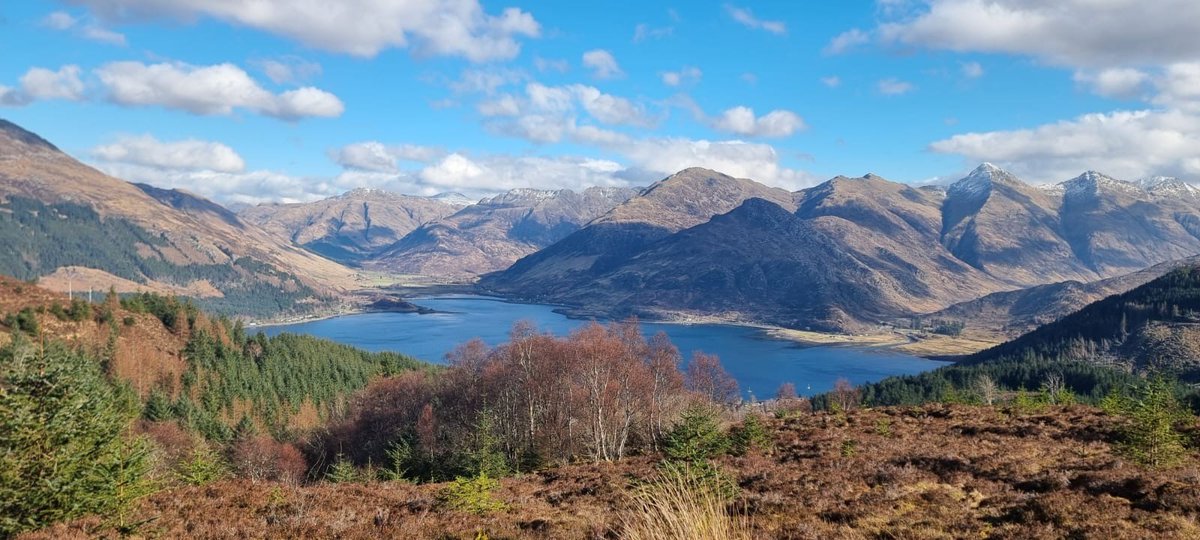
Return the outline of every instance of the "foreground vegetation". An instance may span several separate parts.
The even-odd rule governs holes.
[[[1087,363],[994,361],[964,364],[934,373],[941,390],[905,397],[925,404],[874,408],[889,389],[922,388],[919,377],[857,388],[841,380],[832,393],[807,399],[785,384],[769,402],[746,403],[716,357],[697,353],[687,363],[664,335],[644,337],[636,321],[587,326],[560,338],[519,323],[499,348],[468,341],[448,356],[448,366],[433,368],[397,354],[374,354],[306,337],[249,335],[236,321],[210,318],[188,302],[154,295],[110,296],[100,304],[67,303],[22,284],[0,283],[0,290],[41,296],[40,304],[21,307],[3,298],[8,345],[0,349],[0,534],[55,538],[104,536],[546,538],[1165,537],[1196,537],[1200,502],[1196,449],[1197,425],[1176,379],[1144,378]],[[142,332],[152,331],[156,350],[176,351],[179,365],[132,380],[125,352]]]
[[[498,506],[483,512],[457,506],[447,497],[448,485],[362,479],[344,483],[319,482],[305,485],[223,480],[200,487],[180,487],[145,498],[132,513],[140,519],[153,519],[140,532],[146,535],[179,536],[477,538],[531,538],[678,537],[689,529],[670,529],[664,522],[718,528],[730,534],[712,538],[1085,538],[1196,538],[1200,491],[1194,454],[1171,468],[1141,466],[1122,450],[1121,437],[1128,420],[1087,406],[1052,406],[1024,413],[1008,404],[993,407],[931,404],[927,406],[773,415],[762,418],[768,444],[738,455],[728,452],[713,457],[713,465],[728,476],[736,491],[727,499],[687,478],[656,482],[664,470],[658,454],[628,458],[618,462],[570,464],[501,479],[491,494]],[[100,518],[89,518],[50,528],[32,537],[72,538],[104,533]],[[655,493],[653,503],[642,494]],[[1184,433],[1195,436],[1194,425]]]

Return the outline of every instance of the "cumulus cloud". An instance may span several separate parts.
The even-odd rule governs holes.
[[[830,88],[836,88],[840,86],[842,81],[839,76],[832,76],[820,77],[820,82],[824,85]]]
[[[1097,71],[1077,71],[1074,75],[1075,81],[1088,87],[1096,94],[1108,97],[1127,98],[1133,98],[1139,95],[1150,78],[1148,74],[1138,69],[1126,68],[1110,68]]]
[[[616,60],[610,52],[602,49],[595,49],[585,52],[582,56],[582,64],[586,67],[592,70],[593,77],[600,79],[608,79],[621,76],[623,73]]]
[[[92,149],[92,156],[102,161],[176,170],[207,170],[224,173],[237,173],[245,170],[245,163],[241,156],[231,148],[222,143],[192,139],[165,142],[147,134],[138,136],[122,136],[112,143],[98,146]]]
[[[389,145],[376,141],[365,141],[347,145],[330,153],[333,160],[343,167],[356,170],[378,172],[396,172],[400,170],[399,162],[403,161],[423,163],[430,163],[445,154],[443,150],[433,147],[409,144]]]
[[[58,71],[37,67],[29,69],[20,79],[22,92],[33,100],[58,99],[77,101],[83,98],[85,87],[80,78],[81,70],[77,65],[62,66]]]
[[[1151,2],[1132,0],[1058,0],[1050,3],[1025,0],[928,0],[914,10],[894,10],[897,20],[881,24],[879,33],[883,41],[910,46],[966,52],[1005,53],[1031,56],[1050,63],[1080,67],[1109,67],[1117,65],[1163,64],[1200,58],[1200,41],[1194,38],[1200,31],[1200,3],[1193,0],[1162,0]]]
[[[462,57],[474,62],[512,59],[520,53],[519,37],[539,37],[541,28],[532,15],[517,8],[507,8],[494,15],[485,12],[478,0],[341,0],[334,10],[328,3],[290,0],[259,0],[252,2],[235,0],[72,0],[77,4],[86,5],[102,18],[120,21],[137,21],[149,19],[165,19],[189,21],[205,17],[256,29],[289,38],[311,47],[370,58],[389,48],[411,48],[417,55]]]
[[[781,21],[759,19],[748,9],[726,4],[725,7],[726,11],[733,20],[748,28],[764,30],[768,32],[781,35],[787,32],[786,24]]]
[[[823,50],[824,53],[830,55],[842,54],[857,46],[870,42],[870,34],[857,28],[853,28],[834,37],[830,42]]]
[[[344,110],[344,105],[334,94],[312,87],[304,87],[276,94],[264,89],[242,69],[227,63],[208,66],[195,66],[178,62],[146,65],[140,62],[126,61],[106,64],[94,71],[106,90],[110,101],[125,106],[158,106],[181,110],[200,115],[227,115],[239,108],[286,120],[295,120],[307,117],[338,117]]]
[[[675,87],[688,84],[693,84],[699,81],[702,76],[702,72],[699,68],[692,66],[685,66],[678,71],[670,71],[661,73],[661,80],[665,85]]]
[[[32,67],[19,79],[19,87],[11,87],[0,84],[0,106],[21,107],[38,100],[63,99],[61,100],[78,101],[84,99],[86,88],[80,77],[81,69],[75,65],[67,65],[61,67],[56,71],[40,67]]]
[[[604,124],[644,127],[652,127],[656,120],[648,114],[644,107],[627,99],[602,92],[594,87],[578,84],[562,86],[549,86],[534,82],[526,85],[524,95],[503,94],[479,103],[476,108],[481,115],[489,118],[489,125],[495,130],[539,143],[552,143],[567,139],[590,142],[619,136],[610,131],[581,123],[581,113],[585,113],[586,117]]]
[[[1134,178],[1156,174],[1174,175],[1186,178],[1200,178],[1200,116],[1177,110],[1139,110],[1085,115],[1028,129],[961,134],[932,143],[929,147],[935,152],[961,155],[971,162],[992,161],[1010,168],[1017,174],[1035,181],[1048,182],[1070,178],[1086,170],[1098,170],[1120,178]]]
[[[753,137],[785,137],[805,128],[805,123],[799,115],[787,110],[774,110],[760,117],[756,116],[752,108],[742,106],[738,106],[726,110],[712,121],[712,125],[715,129],[739,135]]]
[[[877,82],[877,90],[882,94],[891,96],[896,95],[902,95],[913,91],[916,87],[911,83],[895,78],[887,78]]]

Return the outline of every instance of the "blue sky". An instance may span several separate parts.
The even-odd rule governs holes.
[[[455,0],[346,0],[332,13],[324,2],[260,1],[253,10],[237,0],[74,0],[66,2],[10,2],[0,5],[0,115],[43,135],[73,155],[122,178],[187,189],[229,203],[312,200],[357,187],[377,187],[418,194],[454,191],[477,195],[523,186],[552,188],[649,183],[685,166],[700,165],[796,190],[836,175],[874,173],[906,183],[954,177],[987,159],[1033,182],[1061,181],[1090,168],[1125,178],[1161,173],[1200,180],[1200,39],[1200,1],[1063,0],[1049,7],[1021,0],[901,0],[818,2],[538,2]]]

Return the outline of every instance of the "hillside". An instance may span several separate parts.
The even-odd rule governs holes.
[[[1005,389],[1039,389],[1052,378],[1077,393],[1097,400],[1113,390],[1137,383],[1141,376],[1164,375],[1191,384],[1200,381],[1200,279],[1200,266],[1185,264],[1130,290],[1104,298],[1014,339],[963,358],[954,365],[913,376],[893,377],[864,387],[867,402],[884,405],[942,400],[950,396],[975,395],[982,377]]]
[[[862,332],[918,316],[952,316],[943,309],[984,296],[1068,281],[1085,282],[1114,278],[1200,253],[1200,206],[1197,198],[1170,178],[1133,184],[1090,173],[1048,188],[1028,185],[1001,169],[986,163],[946,189],[914,188],[870,175],[856,179],[839,177],[787,197],[751,181],[724,178],[725,191],[707,183],[718,176],[689,170],[661,183],[672,187],[674,196],[656,197],[654,187],[567,238],[480,281],[485,290],[524,299],[565,304],[578,312],[596,315],[646,314],[652,316],[699,315],[836,332]],[[960,312],[990,312],[989,329],[1013,328],[1052,317],[1056,311],[1017,307],[1006,312],[1002,306],[1057,301],[1063,311],[1095,298],[1064,285],[990,298]],[[811,231],[774,237],[781,207]],[[773,205],[751,204],[734,211],[752,193],[766,193]],[[1116,290],[1133,279],[1094,287],[1094,295]],[[706,223],[706,211],[733,216],[723,223]],[[717,193],[728,209],[693,194]]]
[[[506,268],[515,261],[562,239],[636,194],[636,189],[591,187],[579,192],[565,189],[553,191],[529,189],[516,189],[463,208],[451,215],[424,224],[391,245],[384,247],[365,264],[371,268],[397,273],[465,279]]]
[[[724,456],[716,464],[731,475],[740,492],[728,506],[744,525],[746,538],[1194,538],[1200,533],[1192,516],[1200,511],[1200,493],[1192,479],[1200,472],[1193,461],[1175,469],[1157,470],[1140,467],[1115,450],[1121,420],[1087,407],[1053,408],[1030,414],[1003,414],[995,408],[934,405],[920,408],[890,408],[797,416],[766,421],[772,450],[740,457]],[[580,539],[623,537],[624,521],[634,519],[633,497],[640,482],[656,476],[655,460],[642,457],[619,462],[558,467],[502,480],[494,495],[506,508],[481,514],[450,508],[444,496],[449,484],[413,484],[405,482],[323,483],[306,486],[241,480],[167,490],[149,497],[132,513],[146,536],[225,536],[232,530],[249,537],[358,538],[398,537],[423,538],[531,538]],[[109,532],[97,518],[87,518],[26,535],[22,538],[86,538]]]
[[[50,275],[64,266],[84,266],[115,276],[112,285],[134,282],[152,289],[186,292],[213,290],[202,298],[206,305],[225,313],[263,315],[302,308],[317,296],[327,296],[352,287],[352,273],[342,266],[300,248],[280,242],[209,201],[181,191],[138,186],[107,176],[71,158],[43,139],[11,123],[0,120],[0,245],[10,246],[16,255],[0,261],[0,273],[24,279]]]
[[[1200,257],[1190,257],[1185,259],[1163,263],[1125,275],[1088,282],[1068,281],[1036,286],[1024,289],[994,293],[972,300],[953,305],[943,310],[925,315],[926,319],[962,322],[967,330],[1014,338],[1060,318],[1104,297],[1128,291],[1182,266],[1193,266],[1200,263]]]
[[[342,263],[357,264],[370,257],[378,250],[396,242],[419,226],[449,215],[462,208],[461,204],[452,204],[436,198],[401,195],[375,189],[357,189],[339,196],[309,203],[281,204],[262,204],[240,210],[238,217],[257,226],[283,240],[306,248]]]

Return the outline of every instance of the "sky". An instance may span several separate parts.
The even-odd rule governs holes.
[[[728,2],[659,0],[588,2],[500,0],[69,0],[0,2],[0,117],[16,122],[93,166],[127,180],[189,190],[227,204],[310,201],[366,186],[422,196],[451,191],[477,197],[519,187],[578,189],[594,185],[647,185],[685,167],[700,166],[794,190],[837,176],[872,173],[907,183],[953,180],[987,160],[1033,183],[1059,182],[1093,169],[1124,180],[1163,174],[1200,182],[1200,21],[1200,3],[1193,0],[927,0]]]

